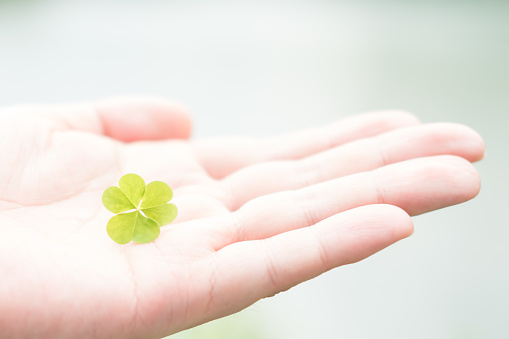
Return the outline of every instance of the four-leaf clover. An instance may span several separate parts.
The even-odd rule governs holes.
[[[176,218],[177,214],[177,209],[175,205],[169,202],[174,194],[171,189],[166,183],[159,181],[154,181],[146,185],[144,180],[139,176],[135,174],[126,174],[119,181],[119,187],[115,186],[111,186],[104,191],[102,198],[104,206],[110,211],[117,214],[109,220],[106,228],[107,232],[111,239],[120,244],[128,244],[131,240],[137,243],[147,243],[156,239],[160,233],[160,227],[168,224]]]

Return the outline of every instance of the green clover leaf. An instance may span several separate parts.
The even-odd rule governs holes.
[[[168,224],[176,218],[177,214],[177,209],[175,205],[168,202],[173,198],[173,193],[171,189],[166,183],[159,181],[154,181],[145,186],[145,181],[139,176],[135,174],[126,174],[119,181],[119,186],[112,186],[106,189],[103,194],[102,199],[105,208],[114,213],[117,214],[110,219],[106,227],[107,232],[111,239],[120,244],[128,244],[131,240],[137,243],[146,243],[156,240],[160,233],[160,227]]]

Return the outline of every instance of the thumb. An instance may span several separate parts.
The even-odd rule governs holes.
[[[104,135],[126,142],[146,140],[156,140],[174,138],[184,139],[189,137],[191,133],[191,118],[187,111],[181,106],[171,101],[161,98],[139,97],[123,98],[116,98],[100,101],[95,106],[98,116],[102,123]]]
[[[150,97],[117,97],[96,102],[92,104],[88,103],[40,106],[36,107],[20,107],[23,111],[32,113],[37,116],[48,118],[57,129],[68,130],[75,130],[104,135],[125,142],[168,139],[173,138],[184,139],[189,138],[191,131],[191,118],[187,111],[181,106],[167,99]]]

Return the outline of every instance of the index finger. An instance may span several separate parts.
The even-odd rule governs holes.
[[[278,160],[299,159],[337,146],[354,140],[377,135],[392,130],[413,125],[419,124],[419,120],[412,114],[401,111],[382,111],[355,115],[325,126],[306,130],[281,136],[260,140],[244,138],[230,138],[201,141],[195,141],[193,145],[197,158],[211,177],[220,179],[246,166],[265,161]]]

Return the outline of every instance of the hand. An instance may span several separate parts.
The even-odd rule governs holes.
[[[411,234],[413,230],[411,216],[469,200],[479,192],[480,182],[477,172],[469,162],[481,159],[484,153],[483,140],[469,128],[454,124],[420,124],[412,115],[401,112],[381,112],[355,116],[324,127],[266,140],[241,139],[190,140],[190,118],[183,109],[164,100],[134,98],[104,101],[93,105],[29,106],[0,109],[0,333],[6,337],[65,337],[158,338],[240,310],[262,298],[271,296],[333,268],[361,260]],[[105,227],[112,214],[101,205],[101,193],[126,173],[137,173],[147,181],[163,180],[173,188],[179,216],[173,223],[162,228],[160,237],[154,243],[118,245],[108,237]]]

